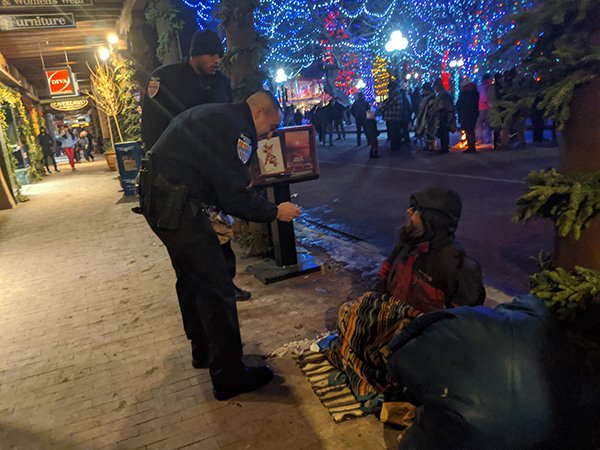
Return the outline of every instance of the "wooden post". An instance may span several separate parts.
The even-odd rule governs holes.
[[[600,116],[600,77],[575,89],[570,107],[570,116],[560,140],[560,154],[559,169],[561,173],[591,174],[600,172],[600,128],[597,121]],[[590,221],[589,227],[582,231],[580,239],[576,241],[570,235],[565,238],[557,236],[555,242],[555,264],[570,271],[576,265],[595,270],[600,270],[600,217]]]

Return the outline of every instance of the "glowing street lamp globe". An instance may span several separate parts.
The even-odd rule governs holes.
[[[385,45],[385,51],[390,52],[397,50],[405,50],[408,45],[408,39],[402,35],[401,31],[393,31],[391,34],[390,39]]]
[[[282,83],[288,80],[288,76],[285,73],[284,69],[278,69],[276,73],[275,82],[278,83]]]
[[[366,83],[361,79],[359,79],[356,84],[356,88],[360,90],[360,89],[364,89],[366,87]]]

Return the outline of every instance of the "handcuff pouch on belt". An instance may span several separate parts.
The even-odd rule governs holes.
[[[146,205],[151,215],[156,215],[155,221],[157,228],[165,230],[175,230],[179,228],[181,220],[189,195],[189,187],[185,185],[171,183],[159,173],[154,180],[150,192],[150,204]]]

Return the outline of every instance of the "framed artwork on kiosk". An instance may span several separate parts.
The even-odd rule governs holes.
[[[271,139],[260,141],[256,152],[250,160],[250,169],[253,186],[271,186],[299,182],[319,178],[318,159],[314,127],[310,125],[303,125],[276,129]]]

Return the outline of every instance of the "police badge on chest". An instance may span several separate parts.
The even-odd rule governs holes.
[[[250,158],[252,151],[252,142],[250,137],[246,133],[241,133],[238,139],[237,148],[238,157],[243,162],[241,163],[246,164]]]

